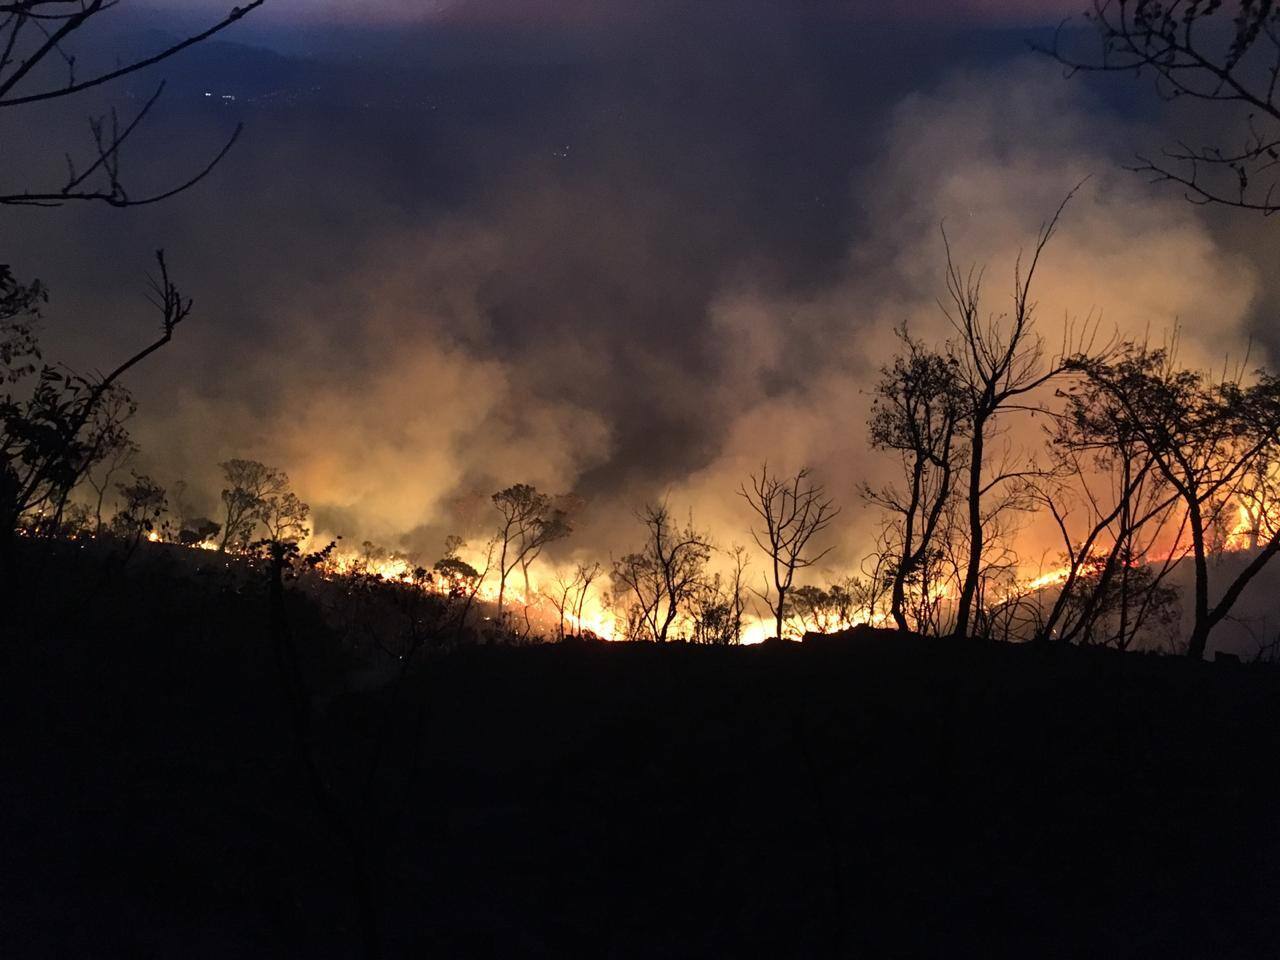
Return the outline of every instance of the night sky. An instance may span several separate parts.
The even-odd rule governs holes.
[[[467,525],[474,497],[520,480],[585,497],[589,506],[573,548],[607,553],[629,538],[632,506],[665,493],[729,543],[746,527],[731,491],[760,460],[812,465],[849,506],[833,565],[863,556],[872,520],[855,493],[879,468],[865,457],[866,388],[904,320],[925,336],[941,336],[942,221],[964,259],[989,263],[993,290],[1010,283],[1013,258],[1070,189],[1089,177],[1046,263],[1040,311],[1051,341],[1066,320],[1099,312],[1126,332],[1182,325],[1189,356],[1213,358],[1267,332],[1259,320],[1275,300],[1254,221],[1218,219],[1121,168],[1135,151],[1168,142],[1170,117],[1139,83],[1072,79],[1027,46],[1080,4],[995,2],[918,4],[898,22],[873,3],[658,3],[537,2],[367,3],[275,2],[213,42],[105,92],[102,102],[128,105],[168,78],[161,114],[126,162],[131,180],[162,185],[215,150],[240,120],[247,132],[227,161],[198,189],[151,210],[18,211],[3,222],[19,273],[38,273],[54,291],[46,335],[52,353],[86,367],[151,335],[142,295],[151,250],[162,245],[198,308],[177,342],[133,377],[145,466],[168,483],[184,477],[213,509],[218,461],[241,454],[283,467],[315,510],[318,531],[426,550]],[[149,48],[200,19],[200,8],[182,2],[155,21],[125,10],[92,58]],[[40,121],[29,142],[85,143],[82,101],[67,116]],[[12,168],[38,176],[49,160],[17,145]]]

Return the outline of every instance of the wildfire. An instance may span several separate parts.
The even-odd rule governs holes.
[[[1240,498],[1236,508],[1236,522],[1225,539],[1225,548],[1229,551],[1243,551],[1256,549],[1262,541],[1269,539],[1280,527],[1280,502],[1258,502],[1251,498]]]
[[[342,577],[357,574],[370,575],[394,583],[414,584],[425,590],[442,594],[447,593],[451,585],[440,576],[425,581],[418,575],[419,567],[408,557],[397,555],[382,557],[344,551],[332,560],[332,572]],[[554,628],[559,615],[548,595],[556,575],[564,571],[544,568],[530,571],[528,594],[525,590],[522,575],[509,578],[503,593],[504,608],[522,624],[526,618],[537,626]],[[602,596],[593,588],[583,600],[581,616],[567,610],[564,614],[564,630],[571,635],[591,635],[611,641],[619,638],[616,616],[604,606]],[[496,574],[490,569],[474,593],[477,602],[496,607],[500,592]],[[483,552],[463,550],[461,558],[477,570],[484,571],[490,566]]]
[[[369,574],[391,582],[413,583],[415,567],[408,559],[396,557],[385,559],[376,559],[354,554],[342,554],[333,561],[333,572],[339,575],[346,576],[360,574]]]
[[[1220,543],[1223,551],[1233,553],[1255,550],[1280,528],[1280,501],[1263,501],[1246,493],[1236,497],[1234,505],[1234,521]],[[1032,592],[1064,584],[1071,575],[1071,567],[1065,565],[1046,572],[1020,584],[1021,589]],[[1158,563],[1186,555],[1191,547],[1186,541],[1190,534],[1184,533],[1182,539],[1170,548],[1134,561],[1135,565]]]
[[[562,627],[566,635],[590,635],[609,641],[624,639],[624,627],[616,610],[606,604],[606,592],[594,583],[578,607],[576,602],[561,615],[551,597],[563,595],[564,576],[573,572],[543,562],[528,572],[527,591],[523,571],[509,578],[503,593],[504,611],[518,627],[527,626],[535,633],[555,635]],[[370,575],[392,583],[414,584],[422,589],[443,594],[457,585],[438,575],[424,578],[415,559],[399,554],[382,554],[368,549],[364,552],[339,551],[327,562],[324,573],[331,576]],[[1219,542],[1225,551],[1243,551],[1253,549],[1280,528],[1280,499],[1263,498],[1248,491],[1235,497],[1230,527]],[[476,603],[490,607],[497,606],[499,591],[498,576],[482,550],[463,550],[459,558],[478,571],[487,571],[475,593]],[[1064,565],[1020,579],[1009,590],[1010,595],[1023,595],[1064,585],[1071,575],[1072,567]],[[773,617],[756,611],[745,613],[741,638],[743,644],[758,644],[772,637],[777,630]],[[829,629],[841,630],[864,624],[883,627],[891,621],[884,610],[861,611]],[[930,600],[941,602],[955,600],[954,586],[944,582],[929,586]],[[213,539],[189,545],[191,549],[214,552],[223,548]],[[165,539],[154,530],[145,538],[154,544]],[[1160,558],[1149,556],[1139,563],[1153,562]],[[304,550],[315,546],[306,542]]]
[[[1026,582],[1023,586],[1025,590],[1034,592],[1046,588],[1063,584],[1070,576],[1072,567],[1064,566],[1043,574]]]
[[[541,563],[530,571],[527,594],[521,572],[508,579],[503,595],[504,609],[518,627],[528,622],[544,632],[556,632],[560,616],[552,599],[558,581],[572,570]],[[411,559],[400,555],[378,556],[346,551],[338,554],[332,561],[331,572],[338,576],[358,574],[375,576],[390,582],[418,585],[421,589],[441,593],[448,592],[449,584],[440,577],[426,581],[416,575],[417,567]],[[606,641],[621,641],[625,636],[617,612],[606,604],[604,591],[593,585],[582,602],[581,614],[566,609],[562,618],[566,635],[593,636]],[[777,625],[772,617],[749,612],[744,615],[741,639],[743,645],[759,644],[774,636]],[[883,626],[889,622],[888,614],[880,611],[860,611],[844,622],[833,625],[831,629],[840,630],[863,624]],[[499,590],[496,573],[491,569],[475,593],[476,602],[492,607],[497,605]],[[484,570],[489,566],[484,551],[464,549],[459,556],[477,570]],[[940,596],[949,588],[939,587]]]

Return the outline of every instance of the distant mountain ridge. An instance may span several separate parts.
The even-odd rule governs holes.
[[[131,92],[153,87],[161,80],[165,80],[171,91],[178,94],[202,93],[208,88],[242,97],[262,96],[283,89],[303,89],[320,84],[339,81],[348,68],[315,60],[286,55],[261,47],[236,42],[212,40],[192,47],[170,60],[132,76],[128,81]],[[117,49],[122,58],[144,57],[179,42],[175,36],[159,31],[148,31],[124,40]]]

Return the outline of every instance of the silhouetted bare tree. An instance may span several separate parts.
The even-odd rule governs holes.
[[[548,586],[541,591],[555,609],[558,619],[556,635],[561,642],[569,635],[566,628],[571,620],[574,636],[582,633],[582,613],[591,584],[600,575],[601,569],[599,563],[587,564],[579,563],[572,568],[558,570]]]
[[[668,640],[672,628],[687,611],[687,607],[703,579],[712,548],[709,539],[695,528],[691,518],[682,529],[673,522],[669,509],[665,504],[645,507],[637,517],[646,528],[646,542],[642,549],[614,562],[612,575],[615,585],[623,586],[622,597],[631,603],[625,611],[628,624],[627,633],[630,639],[649,639],[662,643]]]
[[[1136,171],[1150,175],[1155,182],[1176,182],[1192,202],[1221,204],[1271,214],[1280,209],[1277,181],[1280,167],[1280,6],[1269,0],[1095,0],[1085,18],[1095,29],[1101,46],[1094,54],[1079,50],[1075,35],[1061,27],[1052,45],[1042,48],[1071,72],[1114,72],[1153,77],[1158,95],[1169,101],[1188,100],[1215,103],[1233,111],[1240,133],[1236,143],[1188,144],[1188,136],[1157,158],[1139,156]]]
[[[1007,514],[1027,507],[1025,481],[1040,474],[1033,461],[1005,451],[999,458],[992,456],[991,445],[1005,429],[1001,421],[1006,415],[1028,408],[1030,395],[1068,370],[1078,355],[1089,352],[1093,326],[1086,322],[1077,342],[1071,342],[1072,332],[1068,329],[1060,351],[1051,356],[1036,328],[1032,287],[1045,249],[1055,233],[1063,211],[1076,192],[1072,191],[1041,230],[1028,261],[1019,256],[1014,270],[1013,313],[986,313],[982,304],[983,272],[974,267],[965,272],[958,267],[943,231],[947,262],[946,281],[949,305],[943,307],[956,335],[954,350],[956,382],[964,397],[964,416],[968,431],[967,481],[964,496],[965,554],[960,564],[960,591],[956,606],[954,635],[967,636],[975,619],[975,605],[991,567],[1010,567],[1013,562],[1009,557],[993,558],[987,556],[994,528],[1008,522]]]
[[[933,587],[929,575],[938,549],[935,540],[955,492],[956,480],[964,465],[963,439],[970,409],[958,375],[958,362],[954,357],[928,350],[904,329],[897,332],[904,349],[884,371],[873,395],[870,437],[873,448],[895,452],[900,457],[906,478],[905,489],[897,485],[863,488],[866,498],[888,511],[892,519],[885,542],[894,552],[889,610],[899,630],[913,629],[907,618],[907,587],[928,595]]]
[[[601,564],[597,562],[590,563],[580,563],[576,565],[576,587],[572,599],[571,607],[575,623],[575,628],[580,636],[583,631],[583,619],[587,600],[589,596],[592,584],[599,578],[603,571]]]
[[[32,126],[31,111],[103,86],[164,61],[217,34],[265,4],[266,0],[249,0],[199,32],[166,45],[147,56],[117,61],[110,67],[81,76],[76,42],[100,35],[104,15],[117,6],[118,0],[10,0],[0,3],[0,116],[10,115],[18,122]],[[155,203],[187,190],[205,178],[229,151],[243,130],[239,125],[205,166],[169,185],[137,193],[127,190],[121,171],[121,152],[151,113],[164,91],[162,82],[131,116],[123,119],[113,110],[106,116],[91,118],[89,124],[93,146],[87,156],[77,162],[69,151],[61,151],[45,167],[50,170],[64,164],[66,172],[63,182],[26,188],[0,187],[0,204],[55,207],[74,201],[101,202],[118,208]]]
[[[572,570],[557,570],[550,583],[541,588],[541,592],[551,604],[557,615],[556,639],[562,643],[566,636],[566,625],[567,615],[572,609],[571,597],[577,588],[579,580],[579,573],[576,567]]]
[[[787,613],[788,592],[792,589],[796,572],[811,567],[830,553],[831,547],[814,553],[808,549],[812,538],[826,529],[840,512],[822,486],[811,481],[809,469],[803,468],[791,477],[771,476],[766,463],[758,476],[752,475],[749,489],[744,485],[739,491],[763,524],[763,529],[752,528],[751,533],[758,546],[767,555],[769,567],[765,577],[765,589],[757,592],[774,615],[776,636],[782,637]]]
[[[745,574],[748,563],[745,547],[735,546],[729,553],[730,565],[724,573],[717,572],[698,583],[691,595],[692,642],[711,645],[736,645],[741,643],[747,600]]]
[[[564,512],[556,508],[552,497],[527,484],[516,484],[492,495],[492,501],[502,518],[497,534],[499,546],[498,562],[499,586],[497,605],[497,619],[502,625],[507,581],[512,571],[519,567],[524,575],[528,603],[528,567],[534,562],[548,544],[568,536],[572,530]]]
[[[1051,474],[1033,484],[1034,497],[1054,519],[1063,541],[1062,568],[1049,575],[1046,585],[1057,590],[1046,616],[1035,626],[1036,636],[1061,642],[1108,643],[1123,649],[1131,645],[1151,615],[1164,609],[1165,579],[1185,554],[1177,549],[1178,535],[1169,531],[1178,497],[1156,468],[1153,457],[1114,409],[1114,400],[1086,383],[1062,392],[1066,404],[1049,434],[1049,450],[1056,463]],[[1166,545],[1161,557],[1154,556],[1158,544]]]

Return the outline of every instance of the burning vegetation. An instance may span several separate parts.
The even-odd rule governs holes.
[[[503,464],[483,511],[462,524],[434,557],[409,549],[349,546],[350,529],[314,530],[308,489],[293,490],[285,471],[242,456],[224,461],[218,500],[178,479],[166,487],[146,472],[127,426],[137,407],[122,382],[128,372],[166,345],[192,310],[160,254],[150,293],[161,318],[159,337],[105,374],[79,374],[41,357],[38,334],[46,288],[0,271],[0,578],[11,581],[17,536],[109,542],[126,560],[153,543],[185,548],[212,564],[267,559],[307,580],[378,582],[420,592],[457,606],[450,641],[519,643],[568,637],[734,644],[870,623],[921,634],[1131,647],[1179,647],[1197,659],[1280,547],[1280,380],[1247,358],[1215,370],[1182,362],[1176,328],[1162,344],[1107,331],[1093,314],[1050,343],[1037,321],[1035,292],[1043,261],[1074,190],[1012,267],[1012,299],[993,307],[982,270],[959,260],[944,230],[943,335],[930,339],[903,325],[894,355],[870,390],[869,410],[849,411],[851,431],[866,422],[869,448],[897,478],[831,491],[801,462],[765,465],[738,490],[749,509],[739,529],[705,529],[685,504],[661,497],[638,506],[630,546],[612,551],[581,542],[582,518],[593,508],[572,491],[556,496],[521,481],[521,463]],[[1276,39],[1274,5],[1177,4],[1094,4],[1086,35],[1059,33],[1043,51],[1075,71],[1152,73],[1163,91],[1213,104],[1251,105],[1243,146],[1184,147],[1143,168],[1203,203],[1274,213]],[[225,158],[241,129],[173,189],[125,189],[119,157],[160,96],[159,90],[128,121],[93,121],[96,157],[67,157],[67,183],[1,193],[0,203],[19,206],[134,205],[160,201],[200,183]],[[37,67],[97,20],[109,4],[57,16],[59,33],[28,48],[38,14],[19,3],[0,27],[26,59],[7,72],[0,109],[65,99],[147,68],[233,25],[263,4],[260,0],[232,10],[199,35],[81,82],[49,87]],[[851,559],[837,522],[856,500],[880,515],[878,534]]]
[[[784,475],[767,464],[737,491],[754,519],[743,533],[755,549],[723,544],[669,501],[644,505],[636,514],[636,547],[616,557],[595,557],[572,542],[586,502],[519,483],[494,492],[483,515],[431,557],[313,533],[310,508],[281,470],[247,459],[226,460],[216,519],[196,514],[184,482],[167,489],[135,468],[139,451],[126,426],[137,409],[118,377],[82,377],[41,361],[36,334],[44,288],[3,277],[4,477],[5,540],[17,535],[110,541],[131,558],[145,540],[217,555],[218,564],[273,557],[301,584],[322,581],[421,592],[437,606],[436,642],[521,643],[569,638],[734,644],[841,630],[857,624],[890,625],[912,633],[1183,650],[1198,658],[1247,586],[1280,549],[1280,380],[1243,362],[1214,373],[1181,366],[1176,332],[1164,346],[1104,336],[1093,318],[1071,328],[1052,351],[1036,327],[1035,276],[1064,211],[1060,208],[1015,270],[1015,297],[1008,313],[986,307],[982,270],[960,268],[947,245],[947,340],[926,344],[905,327],[898,331],[899,351],[872,390],[868,426],[872,449],[898,466],[899,480],[859,491],[883,518],[877,543],[853,571],[832,568],[829,558],[839,506],[806,467]],[[190,309],[164,274],[157,283],[166,339]],[[1211,561],[1227,553],[1246,560],[1227,571]],[[1029,543],[1057,562],[1031,564]],[[1043,552],[1046,535],[1061,545]],[[1032,421],[1044,426],[1028,441]]]

